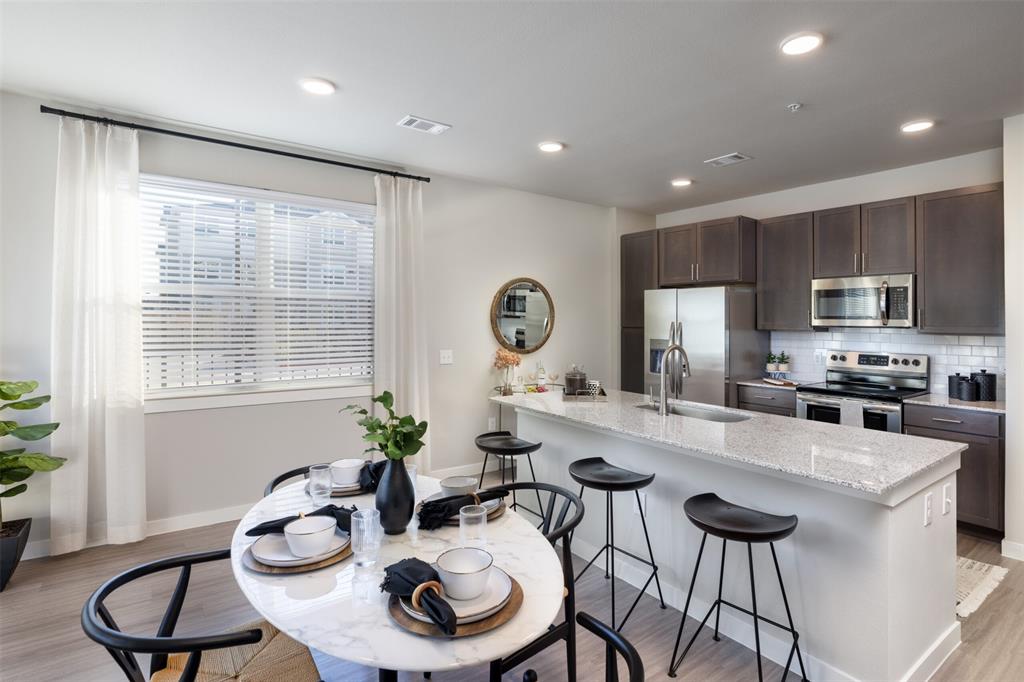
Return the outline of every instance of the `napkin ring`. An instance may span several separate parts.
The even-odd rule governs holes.
[[[474,504],[478,506],[482,504],[479,495],[475,492],[472,493],[470,493],[474,501]]]
[[[432,580],[423,583],[417,586],[414,591],[411,598],[412,604],[414,608],[420,611],[426,611],[420,604],[420,595],[427,589],[433,589],[439,596],[444,597],[444,592],[443,587],[439,581]]]

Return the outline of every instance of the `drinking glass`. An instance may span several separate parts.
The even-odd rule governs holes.
[[[309,493],[315,506],[321,507],[329,503],[333,485],[331,473],[329,465],[325,464],[316,464],[309,467]]]
[[[383,537],[383,529],[380,523],[380,512],[375,509],[356,510],[351,516],[351,526],[350,537],[356,567],[369,567],[374,565],[378,559]]]
[[[483,505],[468,505],[461,508],[459,514],[460,539],[462,546],[481,546],[486,544],[487,510]]]

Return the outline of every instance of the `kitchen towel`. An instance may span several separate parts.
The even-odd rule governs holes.
[[[844,399],[840,399],[840,424],[848,426],[863,428],[864,424],[863,415],[863,403],[854,400]]]

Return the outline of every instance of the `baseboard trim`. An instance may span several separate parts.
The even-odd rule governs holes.
[[[1017,560],[1024,561],[1024,543],[1011,541],[1004,538],[1001,544],[1001,554],[1005,557]]]
[[[729,608],[721,611],[720,633],[754,651],[754,630],[748,619],[736,617]],[[856,678],[822,660],[816,658],[801,647],[808,679],[825,679],[846,682],[857,682]],[[767,628],[761,628],[760,633],[761,652],[763,656],[781,666],[785,665],[791,646],[791,639],[783,639]],[[637,588],[643,585],[650,572],[649,568],[617,553],[615,563],[616,576]],[[681,612],[685,603],[686,590],[663,583],[662,590],[666,604]],[[577,537],[572,540],[573,554],[588,561],[600,548]],[[691,599],[689,615],[699,622],[712,604],[695,596]],[[657,589],[652,581],[645,592],[657,600]],[[789,668],[799,676],[799,667],[795,659]],[[687,634],[692,636],[692,629],[688,628]]]
[[[255,499],[251,503],[154,520],[147,522],[147,537],[172,532],[207,526],[222,522],[239,520],[255,503]],[[50,539],[42,539],[28,542],[22,560],[28,560],[50,556]],[[105,538],[94,538],[86,543],[85,549],[108,544]]]
[[[946,660],[961,643],[961,623],[957,620],[938,638],[904,676],[900,678],[901,682],[925,682],[930,679]]]

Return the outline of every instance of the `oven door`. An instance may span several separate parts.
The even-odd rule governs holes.
[[[910,274],[870,276],[812,280],[812,326],[832,327],[912,327],[914,304],[914,276]]]
[[[836,424],[841,424],[841,400],[814,394],[803,394],[797,393],[797,417],[814,421]],[[864,428],[881,431],[886,431],[896,433],[902,433],[902,406],[898,404],[854,400],[862,405]]]

